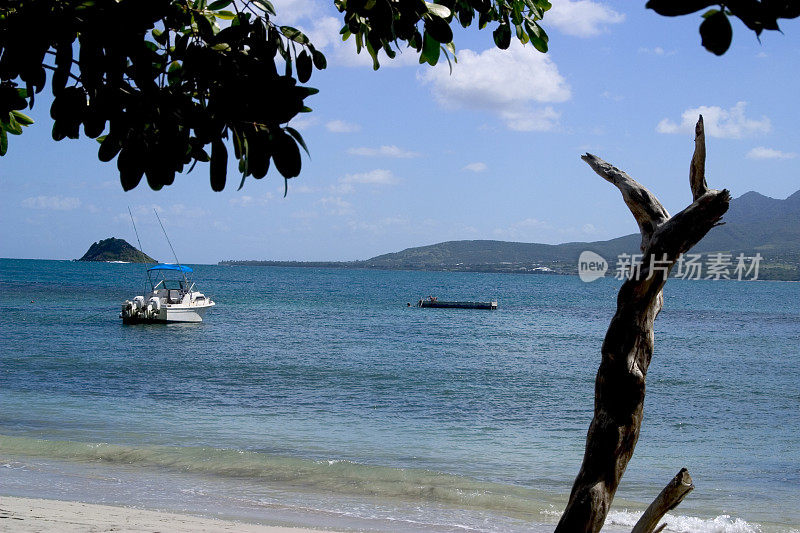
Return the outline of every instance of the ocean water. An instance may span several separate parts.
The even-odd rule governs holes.
[[[123,326],[118,316],[120,302],[142,292],[145,278],[141,265],[0,259],[0,494],[130,505],[266,523],[367,531],[551,531],[562,511],[581,460],[593,406],[593,379],[600,360],[599,348],[613,312],[619,280],[604,279],[588,284],[567,276],[250,267],[195,266],[195,281],[218,304],[201,324]],[[800,283],[669,280],[664,309],[656,322],[656,348],[649,372],[644,424],[636,451],[618,491],[605,530],[625,531],[680,468],[687,466],[697,487],[669,517],[667,531],[734,532],[800,532]],[[446,299],[499,299],[498,311],[420,309],[406,305],[430,294]]]

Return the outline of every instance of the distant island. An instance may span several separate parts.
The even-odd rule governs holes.
[[[135,248],[123,239],[118,239],[112,237],[93,243],[88,250],[78,261],[103,261],[101,262],[115,261],[135,263],[157,263],[154,259]]]
[[[586,250],[597,253],[609,262],[609,275],[614,275],[617,259],[623,254],[633,255],[640,252],[640,234],[636,233],[605,241],[567,243],[555,245],[484,240],[444,242],[377,256],[366,260],[343,262],[318,262],[235,260],[221,261],[220,265],[351,268],[398,270],[424,270],[555,274],[577,275],[578,256]],[[800,190],[783,200],[773,199],[755,192],[749,192],[731,201],[729,210],[723,219],[724,225],[714,229],[691,250],[706,257],[710,254],[730,254],[734,266],[739,253],[752,258],[758,253],[761,257],[758,279],[800,281]]]

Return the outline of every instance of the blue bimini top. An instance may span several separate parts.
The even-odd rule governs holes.
[[[148,267],[148,272],[152,271],[161,270],[167,270],[178,271],[186,273],[192,273],[193,269],[189,267],[184,265],[170,264],[158,264],[154,266],[149,268]]]

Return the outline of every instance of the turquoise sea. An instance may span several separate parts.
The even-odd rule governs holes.
[[[0,494],[128,505],[268,523],[366,531],[552,531],[578,470],[593,406],[593,380],[600,359],[599,348],[613,311],[619,280],[603,279],[590,284],[566,276],[249,267],[195,266],[195,281],[217,304],[202,324],[123,326],[118,316],[120,302],[142,293],[145,277],[142,265],[0,259]],[[667,531],[736,532],[800,532],[800,283],[669,280],[665,293],[665,306],[656,323],[656,349],[649,372],[645,417],[640,439],[609,516],[606,531],[624,531],[682,466],[688,467],[697,487],[669,518]],[[498,311],[419,309],[405,305],[431,294],[444,299],[499,299]]]

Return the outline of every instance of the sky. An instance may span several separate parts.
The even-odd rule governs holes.
[[[669,19],[644,9],[645,0],[555,0],[543,23],[551,39],[547,55],[515,42],[506,52],[494,48],[490,28],[454,31],[458,61],[451,74],[446,61],[434,67],[420,65],[411,51],[373,71],[367,54],[356,55],[353,40],[343,43],[337,34],[342,22],[332,3],[319,0],[276,0],[277,22],[302,28],[328,57],[328,69],[314,72],[308,85],[321,90],[305,102],[315,111],[297,117],[289,124],[301,131],[310,149],[300,176],[291,180],[286,198],[283,179],[273,168],[262,181],[249,178],[240,192],[236,162],[231,156],[227,188],[218,194],[210,190],[207,164],[176,177],[175,184],[155,193],[143,183],[133,191],[123,192],[114,163],[99,163],[94,139],[52,141],[48,94],[38,95],[31,116],[37,122],[18,137],[10,137],[8,154],[0,159],[0,258],[71,259],[81,257],[92,243],[111,236],[137,242],[127,208],[133,211],[144,252],[166,262],[173,258],[153,211],[158,211],[182,263],[213,263],[229,259],[296,260],[355,260],[449,240],[478,239],[550,243],[603,240],[638,231],[617,190],[594,173],[579,157],[588,151],[623,169],[655,193],[671,214],[689,205],[688,168],[693,149],[693,127],[699,113],[705,117],[708,153],[706,171],[710,188],[728,188],[735,198],[753,190],[774,198],[785,198],[800,188],[800,75],[800,21],[781,21],[783,32],[764,32],[760,41],[736,19],[732,47],[720,58],[700,46],[699,14]]]

